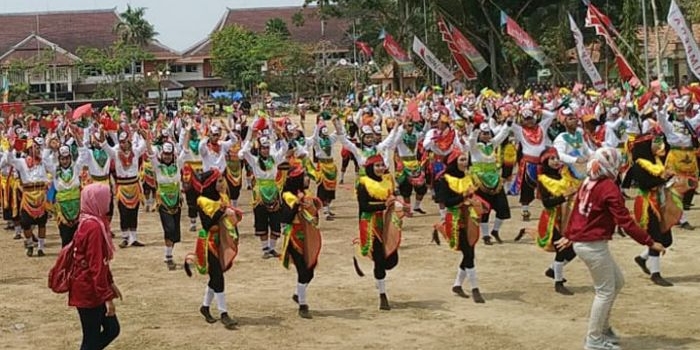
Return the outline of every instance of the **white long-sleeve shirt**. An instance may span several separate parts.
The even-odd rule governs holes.
[[[666,108],[665,107],[660,111],[658,113],[658,122],[661,129],[666,137],[666,139],[670,146],[675,147],[688,148],[693,146],[693,137],[696,137],[685,125],[684,123],[676,120],[672,121],[669,121],[667,112],[665,112]],[[686,120],[689,124],[691,128],[696,129],[700,123],[700,118],[696,116],[696,117]]]
[[[215,152],[208,147],[208,138],[201,139],[199,145],[199,151],[203,164],[203,171],[207,171],[214,168],[218,169],[222,173],[225,171],[227,163],[226,162],[226,155],[233,144],[237,141],[237,137],[231,133],[229,141],[224,141],[220,140],[218,141],[220,148],[218,152]]]
[[[452,146],[445,150],[440,149],[435,143],[435,138],[440,135],[441,131],[435,128],[427,131],[423,141],[423,146],[426,151],[428,150],[440,156],[444,156],[452,151]],[[451,129],[445,129],[444,132],[449,132]],[[451,143],[454,143],[454,137],[453,139]],[[456,131],[455,134],[456,137]]]
[[[471,132],[469,139],[469,147],[471,158],[473,163],[494,163],[498,161],[498,156],[496,149],[504,142],[512,128],[508,126],[505,127],[500,129],[500,131],[493,137],[489,143],[485,144],[478,141],[479,132]],[[489,147],[490,151],[486,151]]]
[[[60,165],[56,166],[56,165],[49,167],[49,172],[52,176],[53,182],[55,189],[59,192],[67,190],[75,189],[81,185],[80,180],[80,171],[84,166],[86,162],[86,153],[79,153],[78,158],[70,164],[70,170],[72,171],[70,179],[65,179],[60,177],[59,174],[69,170],[60,168],[59,169]],[[53,153],[51,157],[55,157],[55,153]]]
[[[257,179],[273,180],[276,179],[277,171],[277,165],[284,161],[288,149],[288,145],[285,141],[278,146],[271,147],[270,152],[270,156],[274,161],[274,165],[268,169],[262,170],[258,161],[259,157],[254,155],[251,153],[252,143],[250,140],[246,140],[243,144],[239,153],[239,158],[245,159],[253,170],[254,174]]]
[[[414,148],[412,149],[408,147],[403,140],[403,136],[407,133],[406,132],[402,124],[398,129],[398,130],[391,143],[390,149],[395,149],[398,153],[400,158],[401,157],[416,156],[418,143],[422,136],[422,132],[416,132],[415,129],[412,133],[416,135],[416,143]]]
[[[139,159],[145,150],[145,142],[139,137],[138,137],[132,148],[131,155],[131,160],[130,164],[124,164],[118,155],[120,151],[119,149],[120,145],[115,145],[114,147],[110,147],[106,141],[102,143],[101,148],[115,160],[115,167],[117,178],[131,178],[139,176]]]
[[[543,116],[537,127],[540,128],[540,132],[542,133],[542,141],[538,144],[532,143],[524,136],[523,127],[517,124],[513,124],[512,127],[516,140],[521,143],[523,155],[533,157],[539,157],[546,147],[547,131],[554,120],[556,115],[556,113],[549,111],[542,111]]]
[[[30,168],[27,164],[26,158],[16,158],[12,151],[8,151],[5,155],[7,158],[7,162],[17,171],[22,184],[43,183],[49,183],[48,174],[46,169],[46,165],[42,162],[36,164]],[[46,150],[42,151],[48,158]]]
[[[577,128],[573,135],[568,132],[564,132],[558,135],[554,140],[553,145],[556,149],[559,157],[563,162],[570,165],[576,163],[579,157],[587,158],[592,154],[592,150],[588,146],[584,140],[582,128]],[[579,156],[573,156],[578,152]]]

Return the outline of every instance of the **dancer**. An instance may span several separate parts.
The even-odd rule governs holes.
[[[553,244],[562,238],[562,233],[566,227],[573,202],[572,198],[578,192],[579,181],[570,174],[568,169],[560,159],[557,149],[549,147],[545,150],[540,158],[540,173],[538,177],[538,188],[544,208],[540,216],[536,239],[537,244],[546,251],[556,253],[551,266],[545,272],[546,276],[555,279],[554,291],[563,295],[574,295],[565,285],[564,266],[575,258],[576,254],[571,246],[561,249]],[[515,240],[522,238],[523,230]]]
[[[458,268],[457,275],[451,291],[458,295],[465,298],[469,297],[462,288],[465,278],[468,278],[473,298],[476,303],[484,303],[485,301],[480,292],[474,263],[475,257],[475,246],[479,239],[479,229],[478,222],[483,210],[482,200],[474,195],[477,189],[470,176],[466,173],[468,165],[468,154],[453,149],[446,161],[446,170],[440,177],[437,184],[437,199],[446,206],[446,219],[435,228],[442,233],[448,241],[451,248],[462,253],[462,259]],[[434,241],[439,242],[436,236]]]
[[[138,214],[141,198],[141,188],[138,181],[138,161],[145,149],[145,142],[140,134],[135,132],[131,137],[127,131],[121,131],[118,136],[119,144],[112,147],[108,145],[107,141],[103,141],[101,148],[113,159],[115,159],[116,181],[116,195],[118,202],[117,206],[120,214],[120,224],[122,241],[119,245],[120,248],[125,248],[129,246],[136,247],[142,247],[145,245],[137,240]]]
[[[478,188],[476,194],[489,203],[490,209],[481,214],[480,231],[485,245],[492,245],[491,236],[501,245],[502,241],[499,232],[503,221],[509,219],[511,215],[506,194],[503,187],[501,175],[498,166],[497,149],[507,137],[511,129],[512,120],[508,120],[505,127],[501,128],[498,134],[494,136],[487,123],[480,123],[480,130],[471,133],[469,139],[469,145],[472,163],[470,171]],[[493,228],[489,234],[489,218],[491,209],[497,213]]]
[[[666,250],[661,243],[656,242],[642,229],[637,225],[625,205],[622,194],[616,182],[622,159],[615,148],[602,147],[593,154],[587,166],[588,176],[584,181],[577,195],[568,226],[563,238],[555,243],[560,250],[572,244],[577,255],[586,265],[592,277],[596,293],[592,306],[584,348],[591,350],[619,350],[619,338],[610,327],[609,319],[612,306],[624,283],[623,276],[608,247],[608,241],[612,239],[615,225],[622,227],[635,241],[663,254]]]
[[[324,214],[327,221],[332,221],[335,214],[330,210],[331,202],[335,199],[337,178],[337,167],[334,161],[332,147],[336,142],[339,136],[337,135],[331,135],[327,126],[320,124],[316,126],[312,140],[313,147],[318,164],[316,173],[318,176],[317,197],[322,201]]]
[[[56,213],[58,224],[59,234],[61,238],[62,246],[66,246],[73,239],[78,223],[80,204],[81,188],[79,175],[84,163],[84,157],[79,156],[77,160],[73,161],[69,146],[63,145],[58,150],[58,165],[51,167],[50,171],[56,191]]]
[[[180,171],[184,162],[184,152],[175,149],[175,145],[170,140],[163,143],[159,156],[152,151],[150,145],[146,146],[150,151],[148,154],[155,173],[157,186],[156,191],[156,204],[164,234],[165,254],[164,262],[171,271],[176,269],[176,265],[173,260],[173,250],[176,243],[180,242],[181,236],[180,220],[181,214],[181,199],[180,195],[181,191],[180,184],[181,178]]]
[[[195,125],[193,120],[184,120],[184,126],[180,132],[180,136],[179,140],[181,149],[185,150],[185,156],[184,165],[182,169],[182,181],[185,198],[188,208],[187,214],[190,224],[189,231],[193,232],[197,230],[197,206],[196,202],[198,195],[191,185],[191,181],[193,177],[202,172],[202,159],[199,153],[199,147],[200,141],[198,129],[198,125]]]
[[[386,292],[386,271],[393,269],[398,263],[399,259],[398,252],[401,234],[399,224],[397,229],[396,224],[393,220],[396,216],[393,209],[396,200],[394,196],[394,183],[391,175],[387,173],[387,168],[382,157],[378,154],[368,158],[364,164],[365,176],[360,177],[357,192],[357,196],[359,207],[359,246],[361,255],[369,257],[374,261],[374,275],[380,299],[380,310],[391,310]],[[392,230],[388,229],[390,225],[394,226]],[[363,275],[358,268],[358,274]]]
[[[230,269],[238,252],[238,245],[239,233],[236,225],[242,218],[242,212],[230,206],[226,194],[221,195],[225,189],[225,181],[217,168],[196,175],[192,180],[193,187],[200,195],[197,200],[198,212],[202,226],[196,241],[195,252],[190,254],[186,257],[184,267],[188,276],[192,275],[190,264],[194,264],[199,274],[208,274],[209,281],[205,289],[204,298],[200,311],[208,324],[218,322],[211,314],[209,307],[216,296],[217,307],[221,314],[220,319],[226,329],[234,329],[238,322],[229,315],[226,303],[224,288],[224,273]]]
[[[412,191],[416,193],[415,201],[412,207],[412,211],[422,214],[427,214],[421,207],[421,202],[428,190],[426,182],[426,177],[418,158],[418,146],[419,140],[423,138],[423,133],[415,130],[413,121],[409,120],[398,127],[398,131],[394,138],[392,146],[397,152],[396,161],[396,181],[399,186],[399,191],[405,203],[410,204]],[[410,215],[411,213],[411,207],[407,206],[403,209]]]
[[[289,268],[289,262],[293,263],[297,272],[297,283],[296,290],[292,298],[299,306],[299,316],[308,319],[312,318],[306,299],[306,290],[313,277],[321,247],[321,236],[318,226],[318,212],[321,206],[319,199],[311,197],[305,189],[304,181],[298,181],[293,179],[286,182],[283,190],[282,213],[281,221],[284,225],[284,244],[282,252],[282,263],[285,268]]]
[[[557,150],[559,160],[565,163],[572,175],[578,180],[582,180],[586,177],[585,169],[580,165],[585,165],[592,152],[592,151],[584,141],[584,133],[582,129],[578,127],[578,123],[582,116],[594,113],[589,109],[584,107],[577,111],[578,115],[573,113],[569,108],[562,109],[562,113],[565,117],[565,131],[559,134],[554,140],[553,145]]]
[[[642,135],[635,140],[631,150],[633,163],[627,175],[640,191],[635,200],[635,218],[641,227],[646,230],[653,240],[660,243],[667,249],[673,241],[670,225],[675,224],[676,220],[665,216],[670,216],[668,212],[664,210],[666,206],[671,205],[675,206],[675,198],[676,194],[665,190],[665,185],[674,174],[666,168],[660,158],[664,152],[664,144],[662,136],[649,133]],[[646,274],[650,274],[651,281],[657,285],[667,287],[674,285],[662,277],[660,271],[660,255],[658,251],[651,249],[645,249],[639,256],[635,257],[635,261]],[[682,208],[676,208],[676,213],[681,213]]]
[[[268,136],[263,136],[257,139],[258,130],[249,130],[248,134],[239,153],[239,157],[245,159],[252,169],[255,176],[255,183],[253,189],[253,207],[255,235],[260,238],[264,259],[281,256],[275,249],[277,240],[280,236],[281,229],[280,224],[280,189],[276,181],[278,172],[277,164],[281,164],[285,159],[288,148],[288,142],[279,142],[279,147],[271,151],[272,141]],[[252,144],[251,138],[259,140],[258,156],[251,154]]]

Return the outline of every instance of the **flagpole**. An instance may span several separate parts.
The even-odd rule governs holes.
[[[426,48],[429,44],[428,37],[428,24],[427,15],[426,0],[423,0],[423,5],[424,25],[424,37]],[[433,75],[431,71],[429,69],[428,73],[430,78],[430,79],[431,86],[433,82]]]
[[[643,21],[644,37],[644,48],[645,70],[645,78],[646,76],[645,82],[648,87],[650,83],[649,72],[649,64],[648,41],[648,30],[647,26],[646,7],[646,0],[641,0],[642,10]]]
[[[357,71],[359,64],[358,65],[357,54],[357,45],[356,26],[355,19],[353,19],[352,29],[353,31],[352,36],[353,34],[353,67],[354,79],[353,92],[356,97],[357,94],[357,87],[358,81]]]

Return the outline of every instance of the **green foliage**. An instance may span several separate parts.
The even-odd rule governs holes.
[[[276,35],[286,39],[290,37],[290,33],[287,27],[287,24],[282,19],[278,18],[272,18],[266,22],[265,29],[265,34],[270,35]]]
[[[10,85],[9,90],[9,101],[16,102],[22,102],[30,100],[29,88],[29,84],[25,83],[17,83]]]
[[[146,8],[141,7],[137,8],[133,8],[129,5],[127,5],[127,10],[120,15],[121,22],[117,23],[114,29],[117,34],[119,34],[121,41],[126,44],[130,45],[145,46],[149,44],[152,39],[158,34],[155,30],[153,25],[148,22],[144,17]]]
[[[153,55],[145,51],[139,46],[119,42],[111,46],[104,49],[86,47],[79,47],[76,54],[82,59],[78,66],[79,69],[84,75],[87,71],[95,69],[101,71],[108,78],[108,82],[114,83],[124,79],[123,71],[131,66],[133,62],[140,62],[152,59]]]

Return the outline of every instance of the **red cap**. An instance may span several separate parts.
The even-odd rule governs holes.
[[[365,166],[370,166],[375,164],[376,163],[384,163],[384,160],[382,156],[380,155],[375,155],[368,158],[365,163]]]

